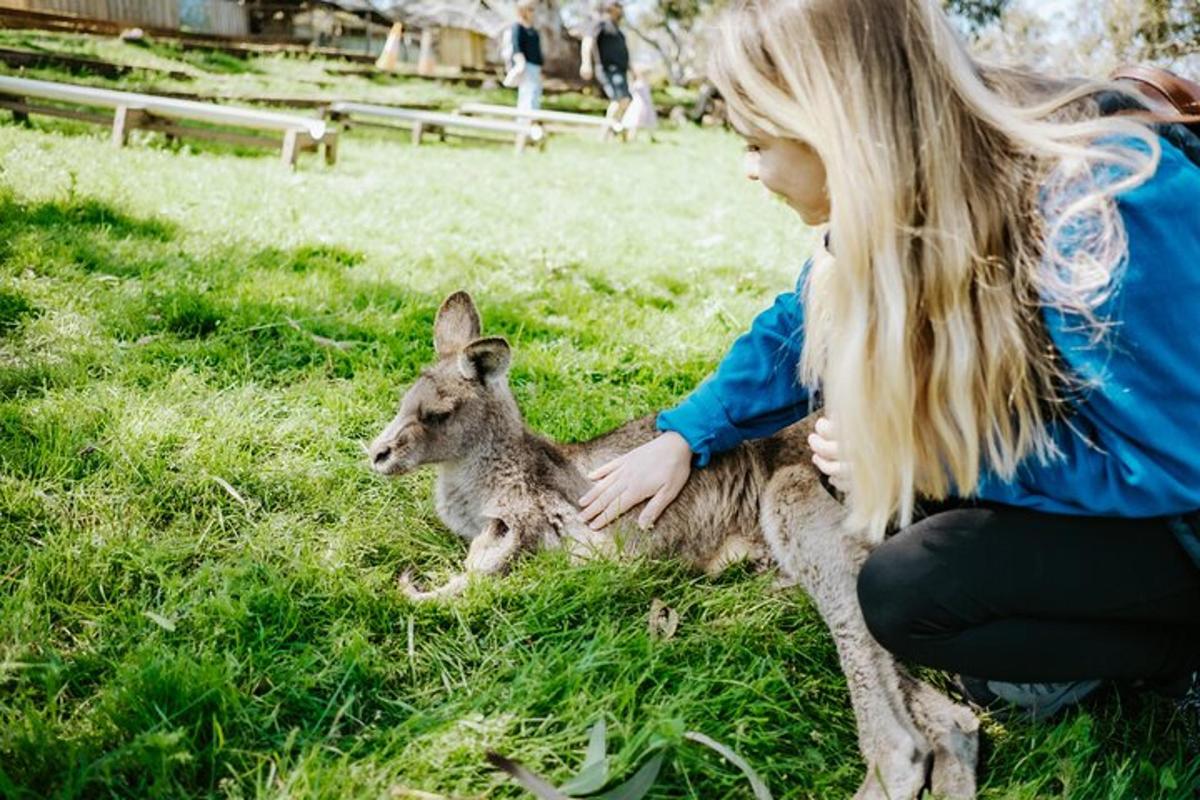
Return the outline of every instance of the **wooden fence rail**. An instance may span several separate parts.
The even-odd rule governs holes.
[[[216,104],[37,80],[0,76],[0,107],[9,109],[17,121],[26,121],[30,114],[44,114],[104,124],[112,123],[112,142],[121,147],[127,143],[129,130],[136,128],[160,131],[172,136],[193,136],[252,146],[276,146],[280,139],[192,125],[183,125],[182,121],[268,132],[282,137],[281,152],[284,163],[294,167],[300,150],[324,147],[326,162],[332,165],[336,161],[337,132],[323,120],[266,110]],[[112,109],[113,116],[88,110],[93,108]]]

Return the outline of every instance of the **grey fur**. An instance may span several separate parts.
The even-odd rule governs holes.
[[[527,429],[506,381],[510,350],[503,338],[482,338],[479,314],[465,291],[445,299],[434,322],[437,359],[405,394],[396,417],[368,448],[373,469],[390,476],[427,464],[438,464],[436,503],[439,516],[452,531],[470,541],[464,572],[437,589],[421,592],[404,577],[404,589],[415,601],[447,597],[463,591],[472,575],[502,574],[520,554],[561,547],[578,559],[632,553],[674,558],[712,575],[743,559],[776,565],[782,585],[802,585],[832,633],[851,694],[867,776],[855,797],[861,800],[900,800],[917,797],[927,785],[940,797],[974,798],[979,723],[972,712],[906,672],[870,635],[858,606],[855,585],[857,573],[875,541],[846,527],[844,510],[822,488],[805,440],[815,421],[811,418],[715,457],[709,466],[695,472],[649,533],[634,524],[641,505],[629,509],[603,532],[594,532],[579,519],[576,501],[590,486],[585,476],[596,467],[656,436],[652,417],[640,418],[589,442],[559,445]]]

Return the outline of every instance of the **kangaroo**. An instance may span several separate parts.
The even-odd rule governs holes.
[[[855,577],[875,542],[845,527],[844,509],[822,486],[806,441],[816,419],[810,417],[771,436],[746,442],[695,472],[649,532],[634,524],[642,503],[628,510],[604,530],[597,533],[579,519],[576,501],[590,486],[585,476],[596,467],[657,435],[651,417],[634,420],[589,442],[559,445],[527,428],[506,380],[512,351],[504,338],[483,336],[480,315],[467,292],[455,292],[442,303],[433,325],[436,360],[404,394],[396,417],[367,449],[371,467],[382,475],[398,475],[427,464],[437,464],[436,509],[446,527],[469,542],[464,572],[429,592],[417,589],[405,575],[400,581],[407,595],[417,602],[449,597],[464,591],[471,577],[503,574],[523,554],[545,549],[564,549],[575,559],[633,554],[672,558],[713,575],[745,559],[775,565],[782,585],[802,585],[832,633],[850,691],[867,777],[855,797],[859,800],[915,798],[927,787],[941,797],[975,797],[979,722],[971,710],[908,674],[870,635],[857,604]]]

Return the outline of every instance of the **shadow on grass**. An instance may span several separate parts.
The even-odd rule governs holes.
[[[118,245],[134,245],[140,248],[168,243],[178,236],[177,226],[160,220],[136,218],[95,199],[67,199],[33,203],[20,202],[8,191],[0,194],[0,264],[6,270],[29,269],[39,273],[62,266],[74,266],[89,272],[102,272],[118,276],[136,274],[142,270],[133,270],[127,254],[117,249]]]
[[[37,316],[40,310],[22,294],[15,291],[0,289],[0,336],[18,329],[26,318]]]

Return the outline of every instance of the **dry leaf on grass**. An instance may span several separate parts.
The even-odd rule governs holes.
[[[676,632],[679,624],[679,615],[674,609],[668,606],[656,597],[651,604],[648,622],[648,628],[651,636],[655,638],[666,639],[672,638]]]

